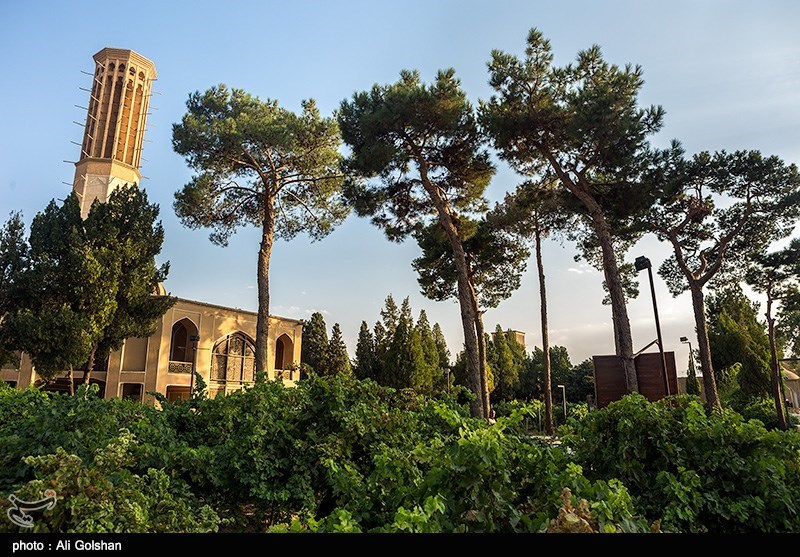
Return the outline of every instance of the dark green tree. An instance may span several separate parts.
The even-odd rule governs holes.
[[[630,322],[627,314],[624,269],[620,263],[621,252],[640,234],[639,217],[649,206],[651,198],[644,183],[652,168],[655,155],[645,138],[661,129],[664,111],[659,107],[639,108],[636,98],[643,84],[641,67],[628,65],[623,68],[605,62],[597,45],[579,53],[575,63],[562,67],[554,66],[550,44],[537,29],[529,32],[524,59],[495,50],[489,63],[490,83],[498,93],[481,106],[481,121],[503,158],[522,174],[536,180],[553,176],[564,206],[580,217],[585,255],[592,263],[601,262],[612,310],[616,353],[622,360],[629,392],[637,391]]]
[[[778,351],[774,306],[794,297],[800,288],[798,280],[800,273],[800,239],[795,239],[785,248],[775,252],[755,254],[751,257],[750,267],[746,274],[746,280],[755,290],[766,296],[765,315],[767,322],[770,351],[770,371],[772,386],[772,393],[775,401],[778,424],[782,430],[788,427],[784,403],[785,398]]]
[[[383,370],[384,364],[388,350],[388,347],[391,342],[392,338],[386,331],[384,326],[379,319],[375,324],[373,328],[374,346],[374,373],[376,380],[379,377],[383,376]]]
[[[734,369],[738,369],[737,378],[738,386],[745,397],[751,399],[770,396],[770,357],[769,340],[763,324],[758,321],[758,306],[749,299],[738,285],[733,285],[707,297],[708,335],[714,373],[719,374],[718,381]]]
[[[444,335],[439,323],[435,323],[433,327],[432,332],[438,353],[438,358],[440,369],[438,376],[441,378],[442,382],[440,386],[444,389],[449,389],[449,383],[451,379],[451,374],[450,353],[448,349]]]
[[[358,215],[372,216],[372,222],[384,230],[389,240],[400,241],[429,224],[437,224],[448,239],[458,275],[457,286],[466,350],[469,387],[478,396],[471,404],[472,415],[486,417],[489,411],[488,388],[485,374],[481,373],[478,339],[475,289],[470,280],[467,259],[463,244],[462,220],[485,209],[484,191],[494,173],[470,104],[452,70],[439,72],[433,85],[423,85],[417,72],[403,71],[399,81],[390,85],[375,85],[371,91],[356,93],[351,100],[342,102],[339,118],[343,139],[353,151],[347,163],[351,171],[370,180],[355,182],[348,187],[348,196]]]
[[[25,226],[20,212],[12,212],[0,232],[0,323],[5,315],[14,308],[14,301],[24,294],[17,283],[18,278],[29,265],[29,248],[25,233]],[[17,359],[16,355],[17,347],[6,345],[4,340],[0,335],[0,367]]]
[[[249,225],[261,229],[257,271],[258,293],[258,312],[255,347],[256,372],[267,373],[267,345],[269,321],[269,264],[275,236],[289,240],[304,231],[314,240],[325,236],[347,216],[347,207],[339,198],[343,178],[340,172],[340,137],[336,120],[321,116],[313,100],[303,101],[300,115],[279,107],[277,101],[260,99],[241,90],[219,86],[191,94],[181,123],[173,125],[173,147],[197,174],[176,194],[174,208],[182,223],[191,228],[212,227],[211,241],[224,246],[238,227]]]
[[[359,332],[355,353],[355,360],[353,364],[353,370],[356,377],[360,379],[376,379],[377,375],[376,370],[375,340],[373,335],[370,331],[366,321],[362,321]]]
[[[432,377],[430,373],[430,368],[425,360],[425,355],[421,340],[421,336],[414,324],[409,311],[405,310],[408,306],[406,298],[403,305],[404,310],[401,310],[391,342],[388,348],[382,372],[383,376],[378,382],[396,388],[412,388],[420,392],[429,392],[432,387]]]
[[[701,393],[701,389],[699,381],[696,374],[695,359],[695,355],[694,350],[691,350],[689,355],[688,368],[686,382],[686,392],[687,394],[699,396]]]
[[[486,335],[483,323],[483,315],[487,308],[494,308],[503,300],[507,298],[519,287],[529,253],[524,244],[502,227],[504,221],[483,219],[479,221],[463,217],[460,227],[467,264],[468,275],[476,295],[473,299],[478,337],[479,360],[483,366],[487,360]],[[453,260],[451,247],[448,239],[437,225],[430,225],[415,231],[415,236],[424,253],[413,262],[422,292],[428,298],[439,301],[458,297],[458,272]]]
[[[111,351],[120,350],[126,338],[146,338],[154,333],[159,320],[176,301],[175,297],[155,295],[168,273],[169,262],[157,267],[155,258],[160,254],[164,238],[163,225],[158,221],[159,205],[149,203],[146,192],[135,185],[129,185],[115,189],[105,203],[94,203],[85,221],[89,236],[104,258],[103,275],[107,276],[112,268],[116,270],[116,277],[114,310],[105,326],[101,329],[102,335],[99,342],[91,354],[84,383],[88,384],[95,358],[107,359]]]
[[[727,285],[742,280],[749,256],[765,251],[772,242],[789,234],[800,212],[800,176],[795,165],[786,165],[777,157],[764,157],[757,151],[739,151],[732,153],[720,152],[713,154],[701,152],[688,161],[680,161],[667,171],[659,199],[650,212],[649,225],[657,236],[671,244],[674,254],[661,265],[659,271],[674,296],[687,290],[691,293],[705,393],[709,408],[720,407],[713,362],[715,357],[710,343],[703,289],[712,281]],[[750,368],[743,362],[745,374]]]
[[[327,357],[326,374],[331,375],[348,374],[352,373],[351,365],[346,346],[343,340],[341,329],[338,323],[335,323],[332,329],[327,351]]]
[[[168,263],[157,268],[155,261],[163,242],[163,229],[157,220],[158,206],[148,203],[146,193],[132,185],[115,189],[106,203],[94,203],[85,221],[81,217],[77,198],[72,193],[60,206],[53,201],[33,221],[24,265],[17,265],[7,286],[14,294],[3,302],[5,313],[0,334],[6,346],[14,346],[30,355],[38,373],[47,380],[68,369],[72,385],[72,368],[85,365],[84,382],[88,384],[96,359],[105,360],[111,350],[119,350],[125,338],[150,336],[154,331],[158,320],[174,302],[174,298],[154,294],[168,272]]]
[[[498,323],[487,345],[487,359],[492,370],[495,388],[492,393],[493,400],[497,401],[504,400],[510,400],[516,397],[520,389],[521,376],[528,365],[528,359],[525,351],[525,347],[518,342],[515,335],[511,330],[505,332]]]
[[[311,368],[317,375],[327,375],[329,341],[326,326],[323,315],[319,312],[314,312],[308,321],[304,323],[302,337],[301,358],[302,364]]]
[[[416,328],[419,333],[422,347],[426,364],[428,368],[424,373],[429,376],[431,380],[425,379],[425,384],[430,383],[431,388],[442,386],[444,382],[442,370],[439,360],[439,348],[437,344],[425,310],[421,310],[416,324]]]
[[[380,310],[381,321],[383,328],[384,335],[389,338],[388,342],[390,342],[400,318],[400,310],[397,306],[391,294],[386,296],[384,307]]]
[[[587,401],[590,396],[595,398],[594,377],[594,370],[591,358],[587,358],[578,364],[572,367],[568,375],[564,380],[568,399],[580,402]]]

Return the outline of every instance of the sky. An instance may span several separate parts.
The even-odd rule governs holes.
[[[172,207],[174,195],[192,176],[183,158],[171,150],[171,126],[182,118],[189,93],[223,83],[299,111],[303,99],[314,98],[323,114],[330,115],[354,92],[397,80],[401,69],[417,69],[427,82],[442,68],[454,68],[473,104],[492,95],[486,66],[493,48],[522,56],[529,28],[536,27],[551,41],[556,65],[568,64],[580,50],[597,43],[610,63],[642,65],[645,82],[640,95],[641,105],[660,104],[666,111],[665,126],[651,141],[660,148],[677,138],[688,152],[755,149],[797,164],[800,157],[800,3],[793,1],[521,1],[503,0],[347,1],[140,1],[124,6],[109,2],[0,0],[0,60],[3,78],[0,105],[0,219],[19,209],[27,223],[53,198],[62,199],[70,192],[76,162],[81,138],[88,93],[93,54],[105,47],[133,49],[155,62],[157,70],[141,170],[149,199],[159,204],[166,236],[160,260],[171,262],[167,290],[180,297],[255,311],[258,231],[242,228],[224,249],[210,243],[207,231],[183,228]],[[329,327],[339,321],[352,356],[361,320],[374,323],[389,292],[399,301],[408,296],[415,313],[425,308],[431,322],[440,322],[452,354],[462,349],[458,303],[429,301],[420,294],[411,262],[420,252],[413,240],[392,244],[368,220],[352,215],[327,238],[313,243],[305,236],[276,243],[271,260],[271,314],[304,319],[314,311],[322,312]],[[602,273],[574,260],[575,246],[548,240],[543,251],[549,299],[551,343],[566,346],[574,363],[596,354],[614,353],[610,307],[602,305]],[[540,343],[538,288],[534,261],[529,261],[519,291],[484,316],[487,330],[497,325],[525,332],[528,350]],[[672,298],[659,276],[654,277],[666,350],[675,350],[679,373],[686,368],[688,349],[678,338],[687,335],[697,347],[689,294]],[[628,306],[636,350],[655,339],[653,310],[645,275],[641,295]],[[669,254],[669,248],[647,235],[629,251],[626,261],[645,254],[656,268]],[[495,203],[521,179],[498,159],[498,171],[486,193]]]

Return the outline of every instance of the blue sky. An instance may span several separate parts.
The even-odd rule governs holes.
[[[89,77],[94,53],[107,46],[134,49],[155,62],[158,72],[141,169],[149,198],[159,204],[167,236],[161,258],[172,262],[166,289],[181,297],[255,310],[257,231],[242,229],[224,250],[209,243],[207,232],[184,229],[172,211],[173,196],[191,176],[182,158],[171,150],[171,125],[181,119],[188,94],[222,82],[298,110],[302,99],[314,98],[327,115],[357,90],[396,80],[401,69],[418,69],[427,81],[441,68],[454,67],[473,103],[490,95],[486,64],[494,47],[521,55],[528,30],[535,25],[551,40],[557,64],[569,63],[579,50],[597,43],[610,62],[640,64],[645,70],[641,104],[661,104],[666,110],[666,126],[652,142],[662,146],[677,137],[688,151],[754,149],[797,163],[800,159],[800,3],[788,1],[559,1],[324,1],[136,2],[136,10],[113,2],[4,0],[0,5],[0,57],[3,79],[0,98],[0,218],[21,209],[27,222],[53,197],[63,198],[69,191],[75,169],[61,160],[75,161],[80,149],[70,141],[80,141],[84,113],[73,105],[86,106]],[[392,245],[366,220],[352,216],[326,239],[312,244],[305,236],[275,245],[271,264],[272,313],[305,319],[314,310],[323,311],[329,326],[339,321],[352,354],[360,320],[375,321],[386,294],[410,298],[415,311],[425,308],[431,320],[441,323],[453,353],[462,345],[457,303],[427,301],[419,292],[411,261],[419,252],[413,242]],[[548,241],[544,251],[550,301],[551,342],[567,346],[574,361],[613,350],[610,309],[602,304],[601,274],[573,260],[574,246]],[[484,317],[488,328],[499,324],[526,332],[529,350],[539,338],[537,284],[532,260],[519,291]],[[675,350],[679,369],[684,369],[688,350],[677,339],[685,334],[693,338],[694,325],[688,295],[671,298],[659,277],[656,281],[666,347]],[[642,296],[628,305],[637,348],[655,338],[649,296]],[[502,164],[487,193],[493,202],[515,186],[519,178]],[[648,255],[656,267],[668,255],[667,247],[646,236],[627,256]]]

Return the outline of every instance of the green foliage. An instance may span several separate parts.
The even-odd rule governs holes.
[[[370,331],[366,321],[362,321],[359,331],[355,354],[355,360],[353,364],[353,369],[355,376],[359,379],[376,379],[377,366],[375,350],[375,339]]]
[[[629,323],[624,305],[626,296],[636,295],[630,266],[621,264],[625,251],[643,232],[641,217],[652,203],[653,195],[647,184],[662,155],[650,147],[646,138],[663,127],[664,110],[657,106],[639,108],[637,98],[644,83],[641,68],[629,64],[623,67],[608,63],[597,45],[579,52],[574,63],[560,67],[554,65],[550,42],[535,28],[529,31],[524,58],[494,49],[489,65],[490,84],[497,93],[480,108],[480,120],[501,156],[529,180],[518,193],[521,208],[536,206],[536,197],[551,197],[556,216],[572,218],[567,235],[577,242],[583,257],[591,264],[603,270],[610,283],[612,307],[621,335],[629,336]]]
[[[16,490],[17,497],[23,500],[38,500],[47,489],[55,491],[57,499],[55,506],[34,520],[33,532],[123,533],[140,532],[214,532],[218,529],[219,517],[209,506],[200,504],[181,480],[174,481],[162,470],[149,468],[142,476],[132,472],[131,468],[135,463],[136,438],[126,429],[121,429],[118,437],[111,440],[108,445],[97,450],[92,461],[86,465],[79,456],[69,453],[59,446],[53,454],[26,457],[23,462],[33,469],[36,477]],[[3,521],[3,529],[9,528],[9,522]]]
[[[770,395],[770,352],[769,341],[763,325],[757,319],[757,306],[746,297],[739,286],[734,285],[709,297],[707,301],[708,325],[708,334],[714,370],[718,375],[721,370],[730,368],[736,364],[740,366],[736,382],[746,396],[757,398]]]
[[[641,395],[629,395],[601,410],[589,413],[577,426],[575,435],[568,436],[567,442],[588,478],[618,478],[628,487],[636,505],[649,519],[662,518],[666,529],[681,531],[753,532],[797,531],[800,521],[795,502],[800,493],[800,476],[797,472],[800,437],[797,432],[767,431],[759,421],[743,421],[741,416],[729,410],[708,414],[697,398],[684,395],[649,404]]]
[[[25,242],[20,218],[12,216],[0,238],[0,268],[4,281],[0,311],[4,316],[0,332],[3,345],[29,354],[38,372],[47,379],[72,367],[81,368],[96,357],[103,360],[111,350],[118,350],[126,337],[146,337],[153,333],[158,320],[174,302],[175,298],[153,295],[159,283],[167,277],[168,263],[157,268],[155,261],[163,242],[163,228],[158,220],[158,205],[148,203],[145,191],[129,185],[114,189],[106,203],[94,203],[85,220],[81,218],[77,197],[71,193],[60,206],[53,200],[32,222],[29,240]]]
[[[473,109],[452,69],[439,71],[433,84],[422,83],[418,72],[402,71],[399,82],[386,85],[374,85],[370,91],[359,92],[340,104],[339,119],[343,139],[352,150],[345,167],[357,178],[347,185],[345,194],[357,214],[370,217],[373,223],[383,230],[390,241],[401,241],[413,234],[420,240],[431,239],[438,249],[444,247],[431,235],[444,234],[449,246],[449,258],[457,273],[456,285],[468,354],[469,384],[477,397],[471,409],[476,416],[482,416],[488,408],[484,367],[479,360],[479,345],[482,340],[477,312],[476,285],[465,249],[465,241],[470,235],[470,223],[487,208],[483,194],[495,170],[486,151]],[[435,267],[449,266],[435,256],[428,262]],[[428,276],[434,279],[438,271]]]
[[[308,366],[318,374],[323,375],[327,375],[327,357],[329,342],[326,326],[323,315],[319,312],[314,312],[308,321],[304,323],[302,336],[301,357],[301,361]]]
[[[327,374],[335,375],[336,374],[348,374],[352,372],[351,365],[346,346],[343,339],[341,329],[338,323],[335,323],[332,329],[331,336],[328,346],[327,355]]]
[[[491,221],[484,218],[480,221],[464,217],[458,220],[464,250],[470,263],[469,276],[478,296],[479,305],[483,308],[494,308],[519,288],[530,254],[525,244],[503,227],[503,222],[497,219]],[[458,272],[453,257],[452,248],[448,237],[439,225],[434,223],[417,230],[414,235],[423,253],[413,261],[412,266],[418,274],[418,280],[423,294],[432,300],[443,301],[458,296]]]
[[[211,240],[224,246],[237,227],[250,224],[260,229],[269,221],[280,238],[290,239],[300,232],[307,232],[314,240],[323,237],[347,216],[347,210],[338,197],[343,179],[339,170],[339,130],[335,119],[322,117],[313,100],[303,101],[300,115],[281,108],[275,100],[262,100],[239,89],[230,89],[221,84],[206,91],[192,93],[187,102],[187,111],[180,123],[173,125],[173,147],[198,174],[175,197],[175,210],[185,225],[191,228],[212,227]]]
[[[524,346],[518,343],[514,334],[511,330],[503,331],[499,323],[487,343],[487,362],[491,367],[494,378],[494,389],[492,393],[492,401],[508,400],[513,398],[518,393],[520,385],[520,377],[523,371],[528,364],[528,360]]]
[[[695,371],[695,358],[692,352],[689,357],[689,364],[686,381],[686,394],[698,396],[701,394],[701,387]]]

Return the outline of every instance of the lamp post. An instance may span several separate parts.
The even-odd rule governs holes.
[[[690,363],[692,367],[692,371],[694,371],[694,366],[693,351],[692,346],[690,341],[687,336],[684,336],[680,337],[680,342],[689,345],[690,353]]]
[[[193,350],[192,369],[190,381],[190,393],[189,395],[191,399],[193,394],[194,384],[194,379],[196,371],[197,358],[198,344],[200,337],[197,333],[189,337],[192,342]]]
[[[665,391],[666,396],[670,396],[670,391],[665,357],[659,318],[655,293],[651,262],[646,256],[638,256],[635,261],[635,268],[637,272],[647,269],[648,273],[654,312],[657,336],[661,360],[661,364],[664,381]]]
[[[561,388],[562,398],[562,405],[563,411],[564,423],[566,423],[567,419],[567,407],[565,387],[563,384],[557,385],[557,386],[560,390]]]

